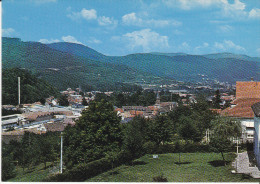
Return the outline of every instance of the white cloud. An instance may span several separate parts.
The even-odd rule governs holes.
[[[98,24],[102,26],[108,26],[112,25],[116,26],[118,22],[116,21],[118,20],[113,20],[115,19],[108,17],[102,16],[98,18]]]
[[[81,12],[82,17],[87,20],[96,19],[97,18],[97,14],[95,9],[87,10],[83,8]]]
[[[234,51],[245,52],[246,50],[246,49],[239,45],[237,45],[230,40],[225,40],[221,43],[217,42],[216,41],[214,45],[215,49],[222,51],[226,51],[229,52]]]
[[[91,37],[89,41],[88,40],[89,43],[98,44],[102,43],[103,42],[97,39],[92,37]]]
[[[75,20],[84,19],[89,21],[90,20],[96,20],[98,24],[98,25],[103,26],[107,26],[109,28],[115,28],[117,26],[118,22],[118,21],[113,18],[108,17],[104,16],[97,16],[97,11],[94,9],[92,9],[88,10],[84,8],[79,12],[71,12],[71,8],[72,7],[68,7],[67,9],[68,13],[69,11],[70,13],[66,16],[73,20]]]
[[[141,47],[143,50],[143,52],[149,52],[153,50],[154,48],[154,51],[159,49],[162,48],[167,48],[169,47],[168,42],[168,37],[166,36],[162,36],[156,32],[152,31],[149,29],[142,29],[142,30],[124,34],[123,37],[129,41],[129,45],[128,45],[131,50]]]
[[[178,21],[174,20],[158,20],[152,19],[146,20],[139,17],[137,17],[135,12],[128,14],[122,16],[122,22],[126,25],[133,25],[142,27],[147,26],[163,27],[172,25],[174,26],[178,26],[182,25],[182,23]]]
[[[185,34],[181,31],[176,29],[176,30],[173,31],[173,34],[177,35],[181,35]]]
[[[217,28],[219,28],[220,32],[227,33],[233,30],[233,27],[229,25],[221,25]]]
[[[203,51],[201,50],[209,47],[209,44],[206,42],[204,42],[203,45],[200,45],[194,48],[196,49],[194,49],[195,53],[199,54],[198,53],[202,52]]]
[[[167,6],[171,7],[175,7],[180,8],[184,10],[190,10],[190,9],[198,7],[203,8],[209,7],[214,5],[218,5],[221,4],[222,0],[163,0],[163,1]]]
[[[190,45],[186,42],[183,42],[182,44],[178,46],[178,50],[181,52],[187,52],[191,50],[191,49]]]
[[[60,42],[60,40],[56,39],[49,39],[51,40],[45,39],[41,39],[38,41],[44,44],[47,44]]]
[[[221,10],[218,12],[220,17],[221,16],[231,18],[239,19],[243,19],[247,18],[248,14],[249,13],[245,11],[246,4],[242,2],[239,1],[241,0],[234,0],[232,5],[228,0],[163,0],[163,3],[167,5],[168,7],[179,8],[183,9],[184,10],[190,10],[196,8],[213,8]],[[254,10],[252,13],[254,14]]]
[[[256,50],[256,51],[259,57],[260,55],[260,48],[259,48],[257,49]]]
[[[97,13],[95,9],[92,9],[88,10],[84,8],[79,12],[73,12],[67,15],[67,17],[71,18],[72,20],[76,20],[82,18],[88,20],[98,19],[97,18]],[[71,10],[70,6],[68,9],[67,7],[67,11],[70,11]]]
[[[134,13],[127,14],[123,16],[122,15],[122,20],[124,24],[131,25],[141,25],[143,21],[141,21],[143,20],[139,18],[135,15],[137,14],[133,12]]]
[[[9,36],[14,36],[15,34],[15,30],[12,28],[8,28],[6,29],[2,29],[2,36],[11,37]]]
[[[259,19],[260,17],[260,9],[256,8],[254,9],[252,9],[249,13],[249,18],[255,19]]]
[[[82,43],[75,38],[75,37],[69,35],[67,36],[63,36],[62,39],[64,42],[68,42],[73,43],[82,44],[83,46],[83,43]]]
[[[234,0],[234,3],[232,4],[228,4],[230,3],[226,0],[221,0],[223,1],[222,8],[222,15],[226,17],[240,19],[246,18],[247,14],[247,12],[245,10],[246,5],[238,0]]]
[[[56,2],[58,0],[30,0],[31,2],[39,4],[48,3],[52,2]]]

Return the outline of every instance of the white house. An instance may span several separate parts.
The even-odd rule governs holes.
[[[257,162],[258,168],[260,168],[260,102],[257,103],[252,106],[252,108],[254,112],[255,117],[254,118],[254,127],[255,131],[254,138],[254,152]]]

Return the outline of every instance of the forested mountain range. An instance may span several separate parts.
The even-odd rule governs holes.
[[[260,58],[243,55],[228,53],[221,53],[201,55],[191,55],[184,53],[163,53],[157,52],[132,54],[124,56],[106,56],[88,47],[81,45],[62,42],[64,43],[58,43],[48,44],[49,47],[65,52],[91,59],[96,59],[105,63],[114,63],[134,68],[144,72],[148,72],[155,75],[184,81],[191,81],[196,82],[202,79],[198,74],[203,74],[207,76],[211,79],[216,79],[225,82],[231,82],[248,80],[252,77],[256,80],[260,80]]]
[[[20,77],[20,82],[21,86],[20,90],[21,98],[20,100],[21,104],[27,103],[31,103],[40,101],[40,102],[44,103],[46,98],[50,96],[55,96],[59,95],[59,94],[58,90],[47,82],[34,76],[31,72],[26,69],[10,68],[12,69],[4,69],[2,73],[2,104],[7,105],[5,104],[10,104],[17,105],[18,103],[18,77]]]
[[[123,88],[133,88],[128,83],[133,83],[142,79],[149,80],[158,80],[156,76],[142,71],[141,72],[134,68],[124,65],[120,65],[113,63],[107,63],[79,56],[78,55],[53,49],[44,44],[37,42],[23,42],[19,39],[15,38],[4,38],[2,40],[2,66],[4,71],[7,68],[25,68],[29,70],[38,77],[44,79],[56,87],[60,90],[68,89],[68,87],[75,88],[80,86],[84,90],[101,90],[105,91],[110,90],[119,90]]]
[[[173,80],[188,81],[197,82],[202,80],[201,74],[212,80],[216,79],[220,81],[227,82],[243,81],[248,80],[252,77],[256,80],[260,80],[260,58],[256,58],[243,55],[238,55],[229,53],[225,53],[202,55],[191,55],[183,53],[161,53],[157,52],[132,54],[124,56],[107,56],[92,49],[86,46],[78,44],[62,42],[50,44],[44,44],[37,42],[24,42],[17,38],[9,38],[3,37],[2,42],[2,63],[3,69],[16,67],[21,68],[26,68],[33,72],[38,77],[46,80],[55,86],[60,90],[70,87],[75,88],[80,86],[85,90],[117,90],[122,88],[122,85],[127,88],[131,84],[143,81],[154,83],[162,83],[162,81]]]

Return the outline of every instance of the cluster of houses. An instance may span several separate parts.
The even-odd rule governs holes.
[[[85,108],[81,108],[63,107],[55,106],[41,105],[37,103],[32,104],[24,104],[22,109],[23,113],[21,114],[15,114],[6,116],[2,116],[2,140],[7,143],[11,140],[19,140],[23,136],[26,131],[31,132],[38,134],[42,134],[50,131],[52,132],[63,131],[66,126],[71,125],[71,126],[75,125],[75,121],[81,116],[81,111]]]
[[[75,107],[75,104],[82,104],[83,98],[79,87],[75,91],[69,88],[65,91],[61,91],[62,94],[67,96],[70,106],[68,107],[64,107],[58,106],[57,100],[53,97],[46,98],[46,104],[42,105],[38,103],[30,104],[24,104],[22,109],[24,113],[12,115],[2,117],[2,140],[10,141],[11,137],[16,139],[22,136],[25,131],[29,131],[42,134],[51,131],[63,131],[66,126],[75,124],[75,120],[79,118],[83,109],[86,108],[83,106],[79,107]],[[259,167],[260,165],[260,82],[251,80],[246,82],[236,82],[236,95],[229,95],[226,93],[222,93],[220,97],[222,101],[221,106],[225,106],[225,103],[230,103],[229,107],[223,110],[218,108],[217,112],[222,116],[233,117],[239,119],[242,126],[242,133],[241,142],[254,142],[254,150]],[[157,115],[165,113],[173,110],[179,105],[175,102],[160,102],[160,97],[158,92],[157,94],[156,103],[152,106],[123,106],[120,108],[115,107],[115,110],[121,118],[121,123],[126,123],[132,120],[136,116],[140,116],[146,118],[153,118]],[[182,104],[187,105],[191,103],[196,103],[196,98],[193,94],[188,94],[186,90],[171,90],[171,94],[178,94],[182,100]],[[94,100],[96,92],[87,92],[85,98],[87,102]],[[14,109],[17,107],[9,106],[4,107],[8,109]],[[213,100],[214,97],[207,99],[208,101]],[[109,95],[113,92],[107,92],[106,95]]]
[[[259,102],[260,102],[260,82],[253,81],[250,81],[246,82],[237,82],[236,85],[236,98],[230,102],[230,107],[226,108],[219,113],[223,116],[233,117],[239,119],[241,123],[242,129],[242,134],[241,141],[244,142],[248,141],[249,142],[253,142],[254,140],[254,113],[251,107],[255,104]]]
[[[160,102],[159,92],[158,94],[157,92],[157,97],[155,105],[146,107],[140,106],[124,106],[121,108],[117,108],[115,109],[117,112],[120,117],[121,115],[122,120],[121,121],[122,123],[126,123],[130,121],[136,116],[140,116],[146,118],[153,118],[157,115],[169,112],[173,110],[173,109],[177,107],[177,103],[175,102]]]

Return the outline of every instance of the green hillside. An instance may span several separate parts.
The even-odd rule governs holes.
[[[55,49],[87,58],[96,59],[105,63],[113,63],[130,67],[139,70],[139,71],[151,73],[161,77],[185,81],[199,82],[203,78],[198,74],[205,74],[210,80],[215,79],[226,82],[231,82],[249,80],[253,76],[256,80],[260,80],[260,73],[259,75],[260,67],[259,58],[249,57],[250,56],[228,53],[222,53],[202,55],[190,55],[183,53],[161,53],[157,52],[149,53],[132,54],[124,56],[106,56],[88,47],[82,45],[67,43],[57,43],[53,44],[49,44],[48,46]]]
[[[45,81],[41,79],[39,79],[28,71],[23,69],[13,68],[11,69],[3,69],[2,74],[2,104],[10,104],[17,105],[18,103],[18,77],[20,77],[21,101],[22,104],[26,103],[30,103],[40,101],[44,102],[44,99],[50,96],[57,96],[58,94],[58,90]]]
[[[128,86],[130,85],[124,83],[134,83],[143,79],[147,81],[156,80],[154,75],[138,71],[138,70],[127,66],[123,66],[113,63],[106,63],[79,56],[66,52],[59,51],[51,48],[44,44],[36,42],[23,42],[19,39],[15,38],[2,38],[2,65],[4,69],[16,67],[29,69],[40,78],[45,79],[60,90],[66,89],[69,87],[74,88],[81,86],[85,90],[100,90],[104,91],[109,90],[120,90],[124,84]]]

